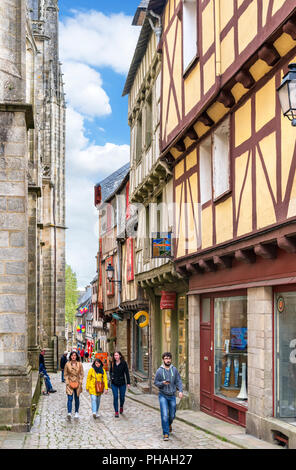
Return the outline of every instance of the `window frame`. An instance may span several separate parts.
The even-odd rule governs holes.
[[[181,8],[182,14],[182,64],[183,78],[186,78],[191,71],[199,60],[199,2],[196,0],[182,0]],[[191,60],[185,66],[184,61],[185,57],[185,43],[184,41],[185,37],[184,30],[188,29],[184,27],[184,21],[186,4],[190,3],[195,4],[196,8],[195,16],[196,16],[195,32],[196,40],[196,48]],[[193,36],[188,35],[191,37]]]

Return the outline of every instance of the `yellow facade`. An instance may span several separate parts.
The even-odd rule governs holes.
[[[284,72],[269,63],[264,54],[259,57],[258,52],[263,44],[262,38],[274,17],[287,8],[288,1],[255,0],[249,3],[242,0],[227,0],[199,2],[198,47],[197,55],[187,69],[183,71],[182,54],[182,2],[169,0],[165,8],[165,33],[163,48],[162,144],[178,162],[175,168],[175,195],[176,207],[175,216],[179,238],[176,258],[211,248],[213,244],[222,245],[233,239],[240,238],[296,215],[296,194],[293,170],[295,146],[295,131],[286,118],[278,119],[279,105],[276,91]],[[217,170],[214,174],[214,145],[222,145],[229,120],[229,181],[221,182],[221,187],[228,189],[214,201],[213,196],[216,192],[216,188],[206,191],[205,184],[213,186],[221,178],[227,178],[219,166],[223,160],[216,160]],[[275,49],[283,58],[296,44],[291,36],[283,32],[272,38]],[[229,85],[226,89],[234,99],[230,106],[219,94],[220,83]],[[186,150],[184,154],[174,146],[181,138]],[[192,135],[192,128],[196,131],[198,137]],[[215,124],[207,123],[207,116]],[[205,203],[201,207],[199,197]],[[224,127],[220,126],[224,119]],[[186,200],[187,206],[182,207]]]

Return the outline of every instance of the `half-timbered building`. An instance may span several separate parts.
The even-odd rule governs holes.
[[[296,59],[296,9],[294,0],[167,0],[163,14],[161,110],[160,129],[161,159],[174,167],[175,235],[174,253],[177,270],[189,282],[188,299],[189,323],[189,388],[191,405],[227,421],[246,426],[247,431],[266,440],[283,439],[292,447],[296,447],[294,420],[296,416],[295,386],[296,368],[294,354],[296,339],[295,307],[296,303],[296,207],[295,202],[296,130],[282,115],[277,90],[289,64]],[[162,3],[154,0],[153,5]]]
[[[149,0],[140,2],[132,24],[141,26],[141,30],[124,88],[123,94],[129,96],[128,115],[131,132],[130,183],[129,190],[132,206],[138,215],[138,230],[134,232],[135,250],[135,278],[139,286],[143,288],[149,300],[149,323],[147,327],[134,329],[138,338],[135,342],[135,380],[142,383],[142,389],[152,391],[152,381],[154,373],[160,365],[162,352],[172,350],[175,365],[179,365],[185,382],[187,381],[187,330],[185,293],[187,289],[187,283],[176,271],[172,260],[171,241],[173,225],[173,174],[168,164],[160,159],[160,108],[161,86],[161,55],[160,42],[162,27],[162,16],[165,0],[155,5]]]

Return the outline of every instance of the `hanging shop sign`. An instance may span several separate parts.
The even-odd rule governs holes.
[[[84,333],[85,331],[85,326],[83,325],[78,325],[77,328],[77,333]]]
[[[113,319],[121,321],[123,321],[123,317],[119,314],[117,313],[113,313],[112,315]]]
[[[81,310],[79,310],[81,314],[84,314],[88,312],[90,310],[86,307],[82,308],[79,309]]]
[[[140,311],[134,315],[134,319],[137,320],[142,316],[143,316],[147,319],[143,322],[139,323],[138,327],[142,328],[146,327],[149,323],[149,314],[145,311]]]
[[[279,298],[278,296],[277,303],[277,308],[279,313],[283,313],[285,309],[285,303],[284,298],[280,296]]]
[[[161,298],[160,305],[160,309],[173,309],[175,308],[176,298],[176,292],[162,291],[161,292]]]
[[[103,368],[107,371],[109,370],[108,357],[108,353],[106,352],[96,352],[95,355],[95,359],[97,359],[101,360],[103,364]]]
[[[152,234],[152,258],[171,258],[172,256],[172,238],[171,233],[154,233],[156,234]]]

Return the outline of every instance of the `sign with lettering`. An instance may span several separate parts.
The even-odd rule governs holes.
[[[152,234],[152,258],[164,258],[168,257],[168,258],[172,257],[172,234],[168,232],[169,233],[158,233]]]
[[[161,298],[160,305],[160,309],[173,309],[175,308],[176,298],[176,292],[162,291],[161,292]]]

